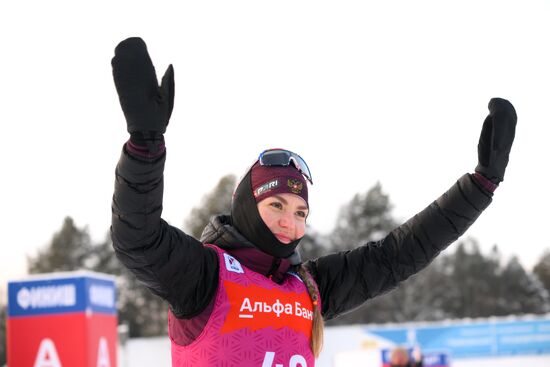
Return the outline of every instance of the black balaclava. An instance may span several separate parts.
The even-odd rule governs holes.
[[[286,258],[293,254],[301,239],[297,239],[287,244],[280,242],[263,221],[258,210],[256,199],[253,192],[252,179],[252,167],[242,179],[237,187],[232,200],[231,211],[232,224],[241,234],[259,249],[264,252],[278,258]],[[296,170],[295,172],[302,178],[301,174]]]

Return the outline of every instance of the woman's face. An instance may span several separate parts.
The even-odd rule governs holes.
[[[304,199],[297,195],[289,193],[283,193],[271,196],[261,201],[257,204],[260,215],[263,221],[275,236],[281,243],[287,244],[304,236],[306,225],[306,220],[308,213],[308,208]]]

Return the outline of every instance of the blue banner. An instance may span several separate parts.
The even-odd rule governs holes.
[[[449,325],[436,325],[420,326],[412,325],[408,327],[380,327],[372,328],[368,327],[364,330],[399,345],[419,345],[422,350],[433,350],[448,351],[452,358],[516,355],[527,355],[546,354],[550,353],[550,319],[546,318],[527,320],[503,320],[496,319],[484,322],[456,323]]]
[[[61,277],[53,274],[49,279],[45,274],[43,278],[11,282],[8,283],[8,317],[12,317],[83,312],[93,312],[109,314],[116,314],[116,294],[114,281],[107,278],[84,275],[79,275],[71,277]]]

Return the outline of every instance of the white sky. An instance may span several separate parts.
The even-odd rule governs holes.
[[[175,66],[176,84],[175,109],[166,135],[168,158],[165,174],[164,219],[180,227],[192,207],[227,173],[240,175],[263,148],[280,146],[299,152],[309,164],[316,184],[310,189],[310,226],[324,233],[330,232],[340,206],[358,192],[364,192],[379,179],[395,206],[394,215],[405,220],[430,203],[466,172],[472,172],[477,162],[477,142],[491,96],[507,98],[515,105],[519,118],[516,139],[504,184],[497,191],[494,202],[467,234],[479,239],[486,252],[495,242],[506,255],[516,254],[530,268],[550,243],[546,233],[550,195],[545,185],[550,179],[549,169],[550,97],[550,3],[546,1],[252,1],[155,1],[81,2],[69,1],[3,1],[0,6],[0,107],[2,172],[0,181],[1,203],[0,237],[2,244],[0,287],[5,287],[5,280],[25,276],[26,255],[47,244],[66,216],[71,215],[79,226],[87,225],[95,241],[104,238],[110,224],[110,206],[116,161],[128,134],[112,80],[110,61],[117,43],[128,36],[141,36],[147,43],[158,74],[162,75],[170,62]]]

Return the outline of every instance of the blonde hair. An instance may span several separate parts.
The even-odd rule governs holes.
[[[298,274],[303,281],[307,288],[308,292],[313,304],[313,318],[311,342],[311,347],[314,357],[317,358],[321,351],[323,344],[324,321],[321,312],[321,306],[316,286],[312,278],[303,264],[301,264],[297,269]]]

